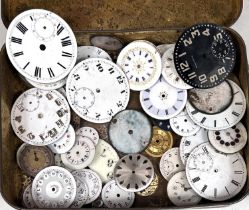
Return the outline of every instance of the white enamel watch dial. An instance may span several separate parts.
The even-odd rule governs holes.
[[[71,126],[73,125],[69,125],[69,126],[65,134],[57,141],[47,146],[55,153],[57,153],[61,154],[65,153],[71,149],[74,145],[75,141],[75,132],[73,127]]]
[[[122,70],[116,65],[110,61],[104,59],[96,58],[92,58],[83,61],[76,65],[69,75],[66,86],[67,97],[70,104],[72,108],[79,116],[88,121],[96,123],[100,123],[109,122],[114,114],[126,108],[129,100],[130,92],[128,80]]]
[[[83,137],[87,137],[92,140],[95,146],[98,144],[99,140],[99,135],[96,129],[95,129],[91,127],[83,127],[79,128],[76,132],[76,135],[79,135]]]
[[[29,209],[29,208],[33,209],[31,208],[37,208],[37,207],[33,199],[32,194],[32,184],[29,184],[26,188],[23,193],[22,201],[24,206]]]
[[[240,121],[239,123],[230,128],[223,130],[215,131],[209,130],[208,135],[210,142],[217,150],[226,153],[234,153],[240,151],[246,145],[247,141],[247,133],[246,129],[242,123]]]
[[[182,137],[180,144],[180,156],[183,163],[185,165],[188,158],[192,150],[197,146],[201,144],[209,141],[208,136],[208,132],[206,129],[202,128],[195,134],[190,136]]]
[[[159,168],[160,166],[160,171],[163,177],[168,181],[169,181],[172,176],[178,172],[184,170],[184,166],[181,160],[179,152],[179,148],[177,147],[173,148],[172,148],[165,152],[163,156],[162,156],[160,160],[160,163]]]
[[[33,182],[32,187],[32,195],[34,200],[36,204],[39,208],[68,208],[73,202],[75,198],[76,194],[76,183],[74,178],[70,172],[63,168],[56,166],[52,166],[44,169],[38,173]]]
[[[93,46],[79,46],[77,49],[77,63],[79,63],[79,62],[89,58],[101,58],[106,59],[112,61],[112,60],[109,54],[100,48]]]
[[[162,44],[160,45],[159,45],[156,47],[159,52],[161,56],[162,57],[165,52],[170,48],[173,46],[175,46],[175,44]]]
[[[11,23],[8,29],[6,37],[6,46],[8,55],[12,63],[18,72],[27,78],[33,81],[43,83],[49,83],[59,81],[67,76],[75,64],[77,51],[77,45],[75,37],[71,29],[65,21],[57,15],[49,11],[38,9],[32,9],[19,14]]]
[[[184,82],[181,78],[177,72],[175,68],[174,59],[173,57],[175,45],[173,45],[168,49],[166,50],[162,57],[162,74],[165,80],[171,85],[177,88],[182,89],[191,89],[192,87]]]
[[[140,40],[138,41],[134,41],[129,44],[124,48],[122,50],[119,55],[117,60],[117,64],[122,68],[126,75],[129,80],[131,90],[139,91],[147,89],[151,87],[156,83],[159,78],[161,74],[161,57],[155,46],[151,43],[147,41]]]
[[[110,144],[109,144],[103,140],[100,139],[98,145],[96,146],[96,150],[95,155],[93,160],[89,166],[89,168],[97,173],[100,177],[103,183],[105,183],[113,179],[114,177],[113,173],[114,169],[115,166],[119,159],[119,157],[117,153]]]
[[[135,194],[136,193],[132,192],[125,191],[118,186],[114,180],[113,180],[109,182],[103,187],[102,194],[102,196],[101,196],[104,203],[108,208],[130,208],[132,205],[135,199]]]
[[[170,119],[170,125],[173,131],[179,135],[182,136],[189,136],[193,135],[198,131],[200,130],[200,126],[199,126],[193,122],[191,118],[189,117],[187,112],[185,111],[187,110],[184,110],[176,116]]]
[[[175,116],[181,112],[185,106],[187,99],[187,91],[185,90],[178,89],[168,84],[162,76],[154,86],[149,89],[140,92],[140,102],[143,109],[148,115],[156,119],[160,119],[162,120],[169,119]]]
[[[67,167],[71,169],[78,170],[82,169],[86,167],[91,163],[94,158],[95,152],[95,147],[93,143],[89,138],[80,136],[76,136],[76,140],[74,145],[67,153],[61,154],[61,157],[63,164]]]
[[[35,88],[33,88],[26,91],[19,96],[15,102],[12,108],[11,113],[11,124],[14,131],[17,136],[23,141],[32,145],[41,146],[53,143],[62,137],[68,128],[70,121],[70,109],[68,104],[64,97],[56,90],[47,91]]]
[[[195,123],[204,128],[211,130],[220,130],[232,127],[240,121],[244,115],[246,108],[246,99],[244,94],[241,88],[235,83],[230,80],[228,81],[231,85],[233,90],[233,98],[231,103],[228,108],[221,112],[216,114],[206,114],[202,112],[200,112],[195,108],[192,106],[190,102],[187,102],[186,107],[186,109],[190,117]]]
[[[238,194],[242,189],[246,181],[247,177],[247,170],[245,162],[242,156],[238,153],[231,154],[227,154],[221,153],[214,149],[209,142],[200,145],[195,148],[191,153],[187,161],[186,168],[186,174],[189,182],[194,191],[204,198],[215,201],[223,201],[231,198]]]
[[[26,81],[33,86],[38,88],[40,89],[47,90],[51,90],[58,89],[62,87],[66,84],[67,77],[64,78],[58,81],[50,83],[41,83],[34,81],[31,80],[27,78],[26,77]]]
[[[77,190],[76,191],[76,195],[75,199],[71,205],[70,208],[81,208],[86,202],[88,198],[89,191],[88,190],[87,184],[81,180],[80,180],[78,176],[74,176],[76,182],[76,186]]]
[[[174,205],[179,206],[190,206],[198,204],[200,202],[201,198],[192,188],[189,183],[187,179],[185,171],[183,171],[176,173],[169,181],[167,187],[167,193],[169,198]]]
[[[102,183],[100,178],[97,173],[93,172],[92,170],[86,169],[81,169],[83,170],[79,170],[72,172],[73,175],[78,177],[81,180],[87,184],[88,190],[89,191],[88,198],[85,204],[88,204],[92,202],[98,198],[101,193],[102,187]]]

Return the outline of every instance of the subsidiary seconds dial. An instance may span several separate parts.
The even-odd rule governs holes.
[[[236,51],[235,46],[229,34],[224,30],[218,26],[214,24],[210,24],[201,24],[195,25],[188,29],[181,35],[176,44],[174,55],[174,60],[176,69],[181,78],[188,84],[196,88],[204,89],[213,87],[219,84],[225,80],[234,67],[236,58]]]
[[[6,39],[6,46],[8,55],[16,70],[31,81],[43,83],[49,83],[58,81],[66,77],[75,64],[77,55],[77,45],[75,37],[71,29],[64,20],[54,13],[45,10],[37,9],[33,9],[22,13],[15,18],[11,23],[8,29]]]

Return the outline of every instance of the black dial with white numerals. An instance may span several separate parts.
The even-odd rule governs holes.
[[[228,154],[221,153],[214,149],[208,141],[196,147],[191,153],[187,161],[186,168],[186,174],[190,185],[194,191],[204,198],[215,201],[223,201],[231,198],[238,194],[242,189],[246,181],[247,177],[247,170],[245,162],[243,158],[240,153]]]
[[[83,61],[76,65],[69,75],[67,82],[66,89],[68,101],[72,108],[79,116],[88,121],[96,123],[100,123],[109,122],[114,115],[118,112],[126,108],[129,100],[130,90],[128,81],[123,71],[115,64],[105,59],[97,58],[92,58]]]
[[[35,82],[48,83],[55,82],[62,79],[67,76],[75,64],[77,55],[77,45],[75,37],[71,29],[64,20],[57,15],[47,10],[33,9],[24,12],[17,16],[11,23],[8,29],[6,39],[6,46],[8,55],[13,65],[22,75]]]
[[[201,24],[195,25],[187,29],[179,38],[176,44],[174,55],[174,60],[176,69],[181,78],[188,84],[196,88],[204,89],[213,87],[219,84],[225,80],[229,74],[233,69],[235,65],[236,57],[236,49],[234,44],[229,34],[225,30],[218,26],[214,24],[207,23],[205,24]]]

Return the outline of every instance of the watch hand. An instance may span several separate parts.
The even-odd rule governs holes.
[[[38,161],[39,160],[37,156],[36,152],[34,152],[35,160],[36,161]]]

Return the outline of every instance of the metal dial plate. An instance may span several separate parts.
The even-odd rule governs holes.
[[[170,200],[174,205],[179,206],[192,206],[196,205],[201,201],[201,197],[192,189],[188,182],[185,171],[181,171],[174,175],[169,181],[167,187],[167,193]]]
[[[91,44],[102,49],[110,51],[119,51],[122,47],[123,49],[123,44],[118,38],[109,36],[95,36],[90,39]]]
[[[76,194],[76,183],[74,178],[70,172],[63,168],[56,166],[52,166],[44,169],[38,173],[33,182],[32,187],[32,195],[34,200],[36,204],[39,208],[68,208],[73,202],[75,198]]]
[[[70,207],[71,208],[81,208],[86,202],[88,198],[89,191],[88,190],[87,184],[81,180],[76,176],[74,176],[74,178],[76,182],[76,196],[73,202]]]
[[[44,90],[53,90],[58,89],[62,87],[66,84],[67,77],[64,78],[58,81],[50,83],[41,83],[34,81],[31,80],[27,78],[25,78],[28,83],[37,88]]]
[[[146,116],[140,112],[133,110],[125,110],[115,115],[110,124],[109,129],[109,138],[112,144],[118,151],[126,154],[133,153],[138,153],[144,150],[149,144],[151,139],[152,133],[152,128],[150,122]]]
[[[70,105],[72,108],[79,116],[88,121],[96,123],[100,123],[109,122],[114,115],[118,112],[126,108],[129,100],[130,91],[128,81],[123,71],[116,65],[110,61],[104,59],[96,58],[92,58],[83,61],[76,65],[69,75],[66,86],[67,97]]]
[[[126,191],[132,192],[136,192],[141,191],[147,188],[151,183],[154,177],[154,170],[153,165],[150,160],[146,157],[140,154],[129,154],[120,159],[116,165],[114,171],[115,180],[118,186],[122,189]]]
[[[153,157],[161,157],[168,149],[172,148],[173,144],[173,138],[171,132],[168,131],[168,132],[161,129],[157,127],[153,127],[153,134],[151,142],[145,151],[147,154]]]
[[[165,80],[171,85],[177,88],[182,89],[191,89],[192,87],[184,82],[181,78],[177,72],[175,68],[174,60],[173,58],[175,45],[173,45],[165,51],[162,57],[162,74]]]
[[[208,135],[210,142],[217,150],[226,153],[234,153],[240,151],[246,145],[247,141],[247,133],[246,129],[242,123],[240,121],[239,123],[230,128],[223,130],[217,131],[213,131],[209,130]]]
[[[102,183],[100,178],[96,173],[91,170],[87,169],[81,169],[83,170],[78,170],[71,173],[75,176],[76,176],[82,181],[86,183],[89,191],[88,198],[85,204],[88,204],[92,202],[98,198],[101,193],[102,187]]]
[[[200,130],[201,127],[194,123],[190,117],[189,116],[185,109],[183,111],[176,116],[170,119],[170,123],[172,130],[176,133],[181,136],[189,136],[193,135]]]
[[[79,135],[83,137],[87,137],[92,140],[95,146],[98,144],[99,140],[99,135],[97,131],[95,131],[97,130],[91,127],[82,127],[80,128],[76,131],[76,135]]]
[[[61,154],[65,153],[71,149],[74,146],[75,142],[75,132],[73,127],[71,126],[73,125],[69,125],[69,126],[65,134],[57,141],[52,144],[48,145],[48,146],[52,151],[52,152]]]
[[[183,170],[185,169],[183,164],[181,161],[180,155],[179,153],[179,149],[178,147],[174,147],[165,152],[163,156],[161,157],[159,167],[160,167],[160,171],[163,177],[168,181],[170,180],[172,176],[178,172]]]
[[[183,163],[185,165],[188,158],[193,149],[197,146],[201,144],[209,141],[208,134],[208,130],[202,128],[195,134],[190,136],[182,137],[180,144],[180,154],[181,160]]]
[[[30,209],[34,208],[38,208],[37,207],[33,199],[32,194],[32,184],[29,184],[26,188],[23,193],[22,200],[23,205],[27,208],[29,209],[32,208]]]
[[[98,144],[96,147],[95,155],[93,160],[89,166],[89,168],[97,173],[100,177],[103,183],[106,183],[114,178],[113,172],[114,170],[114,168],[119,159],[119,157],[117,153],[113,148],[111,145],[110,145],[105,141],[100,139]]]
[[[89,58],[101,58],[106,59],[112,61],[112,60],[109,54],[100,48],[93,46],[79,46],[77,49],[77,59],[76,63],[80,63],[79,62]]]
[[[229,82],[225,81],[220,84],[219,85],[212,88],[206,89],[195,89],[189,90],[188,95],[188,99],[189,101],[192,105],[194,107],[201,112],[205,113],[206,114],[216,114],[221,112],[228,108],[231,103],[233,99],[233,90]]]
[[[75,64],[77,52],[77,43],[74,34],[71,29],[65,21],[57,15],[49,11],[40,9],[32,9],[24,12],[15,17],[8,28],[6,39],[6,45],[7,53],[12,63],[18,72],[27,78],[33,81],[43,83],[49,83],[59,81],[67,76]]]
[[[64,165],[69,168],[74,170],[78,170],[82,169],[86,167],[91,163],[94,158],[95,152],[95,147],[93,143],[89,138],[80,136],[76,136],[76,140],[74,145],[67,153],[61,154],[61,158]]]
[[[154,86],[149,89],[140,92],[140,102],[143,109],[148,115],[156,119],[164,120],[169,119],[175,116],[181,112],[185,106],[187,99],[187,92],[186,90],[178,89],[168,84],[162,76]]]
[[[117,64],[122,68],[126,75],[129,80],[130,88],[132,90],[138,91],[145,90],[151,87],[156,83],[160,76],[162,71],[161,66],[161,57],[155,46],[151,43],[147,41],[140,40],[134,41],[130,43],[124,48],[122,50],[119,55],[117,60]]]
[[[109,182],[103,187],[102,194],[102,199],[105,205],[109,208],[130,208],[132,205],[135,199],[135,194],[136,193],[132,192],[125,191],[118,186],[114,180],[113,180]]]
[[[66,100],[59,92],[55,90],[47,91],[35,88],[33,88],[26,91],[19,96],[15,102],[12,108],[11,113],[11,124],[14,131],[17,136],[23,141],[30,144],[40,146],[50,144],[56,141],[62,137],[66,131],[69,125],[70,121],[70,109],[68,104]]]
[[[201,24],[195,25],[187,29],[179,38],[176,44],[174,55],[174,60],[176,69],[181,78],[188,84],[196,88],[204,89],[213,87],[219,84],[225,80],[229,74],[233,69],[235,65],[236,57],[236,50],[235,45],[232,41],[231,37],[225,30],[218,26],[214,24],[206,23],[208,24]]]
[[[157,174],[155,172],[154,177],[154,178],[149,186],[145,189],[141,191],[135,193],[140,196],[146,196],[144,197],[150,196],[154,194],[158,188],[159,184],[159,179]]]
[[[159,52],[161,56],[162,57],[165,52],[170,48],[173,46],[175,46],[175,44],[160,44],[162,45],[158,45],[156,48]]]
[[[190,185],[200,196],[209,200],[218,201],[223,201],[231,198],[238,194],[242,189],[246,181],[247,177],[247,170],[245,162],[242,156],[238,153],[231,154],[227,154],[221,153],[214,149],[209,142],[200,145],[195,148],[191,153],[187,161],[186,168],[186,174]]]
[[[48,147],[41,147],[30,145],[26,143],[23,143],[17,152],[17,162],[20,168],[28,175],[34,177],[38,172],[47,167],[50,166],[54,165],[54,155]]]
[[[226,129],[233,126],[239,122],[242,118],[245,112],[246,108],[246,99],[244,94],[241,88],[235,83],[230,80],[228,81],[231,85],[233,90],[233,98],[232,102],[228,108],[222,112],[214,115],[206,114],[200,112],[195,108],[188,102],[187,101],[186,108],[186,109],[190,117],[195,123],[204,128],[211,130],[221,130]]]

